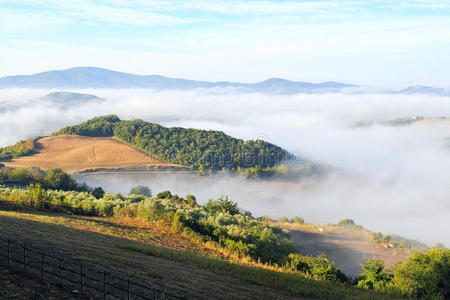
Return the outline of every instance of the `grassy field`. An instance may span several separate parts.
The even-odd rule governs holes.
[[[70,291],[51,285],[50,286],[26,274],[13,272],[2,267],[0,267],[0,298],[3,299],[47,299],[51,300],[64,299],[85,299],[85,297],[79,296],[72,296]]]
[[[132,219],[114,217],[106,218],[71,216],[29,211],[24,212],[0,211],[0,225],[4,230],[4,235],[51,252],[62,251],[64,255],[87,264],[99,265],[108,271],[125,275],[171,290],[189,298],[215,298],[256,299],[325,298],[330,299],[380,299],[389,297],[382,294],[362,290],[339,284],[304,279],[300,275],[278,272],[267,267],[240,261],[216,249],[206,247],[194,238],[190,238],[160,223],[142,222]]]
[[[68,173],[72,173],[90,170],[101,170],[110,169],[114,170],[129,169],[133,170],[170,169],[182,169],[186,167],[166,163],[154,157],[135,147],[129,146],[114,138],[92,137],[88,137],[72,135],[61,135],[42,138],[36,142],[36,153],[32,155],[24,156],[3,163],[9,167],[18,168],[32,166],[37,166],[44,170],[56,167],[60,167]]]

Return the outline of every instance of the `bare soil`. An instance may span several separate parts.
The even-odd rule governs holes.
[[[186,167],[174,164],[169,164],[158,159],[135,147],[129,146],[114,138],[92,137],[88,137],[73,135],[61,135],[42,138],[37,141],[36,153],[32,155],[20,157],[4,163],[7,167],[14,167],[12,168],[35,166],[45,170],[50,168],[59,167],[69,173],[98,170],[141,170],[164,169],[181,169]]]

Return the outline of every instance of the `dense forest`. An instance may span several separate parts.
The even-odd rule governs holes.
[[[167,162],[189,166],[201,170],[235,170],[239,168],[250,168],[254,167],[269,168],[276,166],[292,157],[288,152],[277,146],[261,140],[247,141],[231,137],[220,131],[191,129],[177,127],[167,128],[155,123],[150,123],[140,120],[123,121],[113,114],[92,119],[79,125],[66,127],[55,133],[55,135],[68,134],[97,137],[109,137],[113,136],[129,144],[137,147]]]

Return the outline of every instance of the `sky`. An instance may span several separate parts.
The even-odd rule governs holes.
[[[450,88],[450,74],[447,70],[450,62],[450,2],[433,0],[375,1],[318,0],[312,1],[218,1],[214,0],[160,1],[131,1],[113,0],[107,1],[63,0],[0,0],[0,76],[35,73],[55,69],[63,69],[78,66],[93,66],[139,74],[155,74],[201,80],[254,82],[273,77],[280,77],[293,80],[318,82],[331,80],[380,87],[401,87],[419,84]]]

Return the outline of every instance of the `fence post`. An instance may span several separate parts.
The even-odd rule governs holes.
[[[83,268],[81,263],[80,266],[80,292],[83,293]]]
[[[45,254],[41,253],[41,280],[43,280],[44,274],[44,255]]]
[[[62,266],[62,262],[60,257],[59,261],[59,265],[60,277],[60,286],[63,286],[63,277]]]
[[[24,263],[24,268],[26,274],[27,271],[27,257],[26,248],[24,245],[23,247]]]
[[[103,271],[103,295],[105,300],[106,298],[106,273],[107,272]]]
[[[10,268],[10,241],[8,238],[7,243],[7,253],[8,251],[7,255],[8,263],[7,261],[8,265],[8,268]]]
[[[130,280],[128,277],[127,282],[127,291],[128,289],[127,300],[131,299],[130,298]]]

